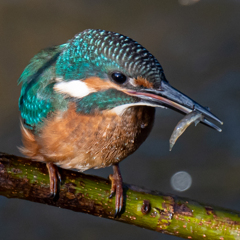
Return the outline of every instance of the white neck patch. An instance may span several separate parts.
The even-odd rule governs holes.
[[[65,81],[57,82],[54,86],[54,90],[61,93],[69,95],[73,97],[80,98],[82,98],[88,95],[93,92],[95,92],[95,89],[91,88],[88,87],[87,84],[80,80],[72,80],[67,82]]]
[[[121,105],[114,108],[109,111],[112,111],[116,113],[116,114],[120,116],[123,115],[123,114],[127,108],[137,106],[144,106],[157,107],[166,108],[166,107],[159,105],[157,105],[149,103],[137,102],[139,103],[133,103]]]

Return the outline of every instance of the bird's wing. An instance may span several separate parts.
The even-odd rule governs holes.
[[[53,86],[55,82],[55,64],[58,57],[64,48],[65,44],[56,46],[43,50],[33,57],[28,65],[23,72],[18,81],[18,83],[22,83],[21,94],[19,100],[19,108],[23,122],[26,127],[30,129],[34,129],[39,126],[44,118],[46,118],[49,113],[53,112],[57,105],[53,102],[57,100],[55,94],[53,91]]]

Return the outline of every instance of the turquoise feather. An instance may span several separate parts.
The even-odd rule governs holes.
[[[127,95],[122,92],[115,89],[107,89],[109,90],[97,92],[90,94],[82,99],[80,99],[76,102],[77,106],[77,112],[86,113],[84,114],[89,114],[95,111],[96,110],[103,111],[101,110],[111,109],[120,105],[139,102],[139,98],[134,97]]]
[[[19,101],[19,108],[21,112],[21,116],[26,127],[33,129],[38,131],[41,127],[44,119],[56,110],[65,111],[70,100],[77,104],[77,111],[86,114],[90,114],[97,110],[101,110],[110,109],[125,103],[134,103],[140,100],[138,98],[132,97],[113,89],[101,92],[93,93],[81,99],[67,97],[54,91],[53,87],[56,82],[56,78],[60,78],[63,81],[78,80],[83,80],[89,77],[94,76],[105,78],[113,71],[119,71],[132,78],[143,77],[153,84],[156,88],[160,86],[161,80],[166,80],[161,66],[154,56],[139,44],[133,40],[120,34],[103,30],[95,30],[89,29],[80,33],[67,43],[46,49],[34,56],[18,80],[22,85],[21,93]]]
[[[105,73],[105,74],[115,70],[121,71],[130,77],[142,77],[153,83],[156,87],[159,86],[162,79],[166,80],[161,66],[157,59],[143,47],[135,41],[123,35],[116,33],[103,30],[97,30],[89,29],[80,33],[70,40],[57,60],[56,69],[56,75],[59,77],[64,77],[65,80],[78,79],[82,79],[92,74],[94,74],[100,77]]]
[[[33,58],[20,77],[18,82],[22,84],[21,94],[19,100],[19,108],[21,112],[21,116],[24,121],[25,126],[32,129],[41,123],[44,118],[49,114],[58,108],[62,108],[66,107],[66,102],[64,105],[64,100],[62,96],[58,94],[58,96],[53,90],[55,75],[55,65],[57,57],[58,57],[65,45],[61,45],[43,50],[35,56]]]

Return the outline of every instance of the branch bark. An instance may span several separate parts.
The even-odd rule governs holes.
[[[47,169],[45,163],[34,162],[28,159],[2,153],[0,153],[0,194],[9,198],[18,198],[46,204],[79,212],[82,212],[131,224],[144,228],[189,239],[209,239],[213,240],[218,239],[222,240],[239,239],[240,229],[240,220],[239,213],[203,204],[187,199],[171,195],[166,195],[158,192],[146,190],[136,186],[124,184],[125,205],[121,217],[114,219],[115,205],[115,198],[109,200],[110,189],[111,185],[108,180],[95,176],[88,175],[67,170],[60,169],[62,178],[59,195],[57,200],[49,199],[49,178]]]

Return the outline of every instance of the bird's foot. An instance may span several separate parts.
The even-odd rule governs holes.
[[[46,165],[48,169],[50,182],[50,193],[49,197],[55,199],[58,193],[58,183],[61,183],[61,176],[58,170],[58,167],[52,163],[47,163]]]
[[[110,174],[109,177],[109,178],[111,182],[111,187],[110,194],[109,198],[112,198],[115,192],[115,213],[114,217],[116,218],[121,212],[123,205],[123,186],[121,174],[118,165],[113,165],[114,174]]]

